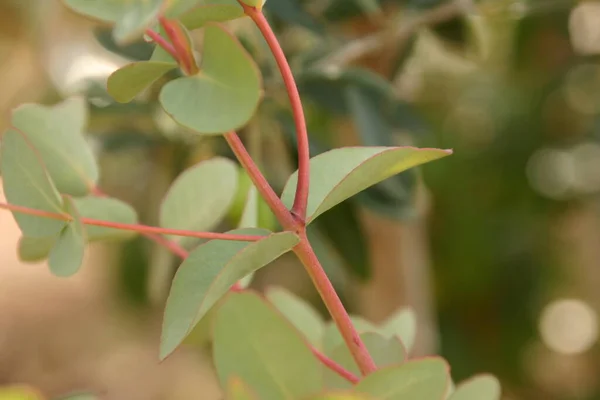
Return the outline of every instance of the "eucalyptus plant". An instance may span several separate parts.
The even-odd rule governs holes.
[[[212,345],[214,365],[227,399],[298,399],[499,400],[501,387],[493,376],[479,375],[454,387],[447,363],[440,357],[410,358],[410,350],[416,335],[414,314],[408,309],[400,310],[379,326],[347,313],[309,241],[306,228],[325,212],[370,187],[411,168],[451,155],[451,150],[408,147],[373,146],[337,148],[311,158],[304,112],[294,76],[277,38],[262,11],[262,0],[111,0],[64,0],[67,6],[86,16],[114,24],[112,35],[115,43],[126,44],[143,36],[155,48],[149,60],[133,62],[114,72],[107,81],[108,92],[117,102],[128,103],[161,80],[159,100],[165,112],[190,135],[223,137],[252,183],[247,191],[237,229],[223,233],[208,231],[229,213],[241,176],[239,165],[224,157],[213,157],[186,170],[175,180],[162,201],[158,227],[140,224],[134,207],[105,194],[99,186],[100,169],[85,134],[89,116],[88,104],[83,97],[73,96],[53,105],[25,104],[13,110],[10,127],[2,136],[1,165],[6,202],[0,206],[11,211],[22,232],[18,252],[25,261],[47,260],[53,274],[69,278],[80,269],[88,242],[123,239],[141,234],[183,259],[174,277],[164,313],[161,342],[157,357],[164,359],[176,350],[210,311],[215,315]],[[222,24],[238,18],[251,18],[270,49],[285,84],[293,116],[299,169],[291,175],[280,196],[275,192],[237,134],[251,121],[264,96],[261,72],[246,49]],[[261,294],[247,288],[253,273],[287,253],[294,253],[307,271],[333,320],[327,323],[310,305],[283,289],[273,289]],[[258,227],[259,196],[268,206],[283,229],[275,232]],[[196,47],[189,32],[203,30],[203,43]]]

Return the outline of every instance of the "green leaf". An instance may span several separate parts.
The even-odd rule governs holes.
[[[314,397],[311,397],[307,400],[377,400],[365,394],[361,394],[352,392],[340,391],[332,391],[334,392],[329,392],[318,395]]]
[[[299,237],[289,231],[270,235],[256,242],[247,242],[216,240],[209,241],[192,251],[188,257],[179,268],[174,278],[166,306],[163,325],[160,355],[162,360],[175,349],[216,302],[239,280],[250,273],[261,268],[293,248],[299,241]],[[241,229],[230,233],[261,235],[269,231],[254,229]]]
[[[170,62],[141,61],[126,65],[113,73],[109,76],[107,84],[108,92],[117,102],[124,103],[130,102],[141,92],[150,86],[169,71],[177,67],[176,63]]]
[[[452,151],[435,149],[419,149],[412,147],[346,147],[332,150],[321,154],[311,159],[310,184],[310,189],[307,212],[307,223],[311,222],[318,216],[343,201],[371,186],[392,176],[408,169],[449,155]],[[281,198],[287,206],[292,206],[297,179],[297,171],[288,180]]]
[[[224,22],[244,17],[244,10],[238,5],[217,4],[215,5],[205,5],[199,6],[189,11],[180,17],[180,20],[186,28],[192,30],[200,28],[211,22]]]
[[[70,197],[65,197],[65,205],[66,211],[74,218],[64,228],[49,255],[48,263],[51,271],[55,275],[61,277],[69,277],[76,273],[80,268],[82,264],[85,250],[85,243],[84,228],[79,217],[74,203]]]
[[[298,297],[286,290],[281,288],[272,288],[266,291],[266,296],[269,300],[286,318],[290,322],[298,329],[311,344],[318,348],[322,348],[322,340],[324,327],[325,323],[321,315],[307,303]]]
[[[251,7],[254,7],[258,9],[260,11],[266,2],[266,0],[242,0],[242,2]]]
[[[344,341],[339,330],[334,322],[330,321],[325,326],[323,337],[323,350],[328,354],[334,351],[339,345],[344,343]],[[359,316],[350,316],[352,322],[359,335],[368,332],[378,332],[379,328],[372,323]]]
[[[33,238],[24,236],[19,239],[18,248],[18,255],[20,260],[26,262],[31,262],[33,263],[45,260],[54,246],[58,238],[53,236],[38,238]]]
[[[235,197],[238,181],[238,169],[235,163],[227,158],[215,157],[209,160],[204,161],[184,171],[175,181],[169,189],[164,198],[160,210],[160,226],[164,228],[203,231],[211,230],[225,216]],[[190,239],[178,238],[173,240],[190,243]]]
[[[297,399],[314,394],[319,391],[322,385],[320,365],[299,333],[275,310],[257,295],[252,293],[231,293],[221,307],[215,321],[215,337],[213,349],[215,367],[222,383],[226,383],[232,376],[237,376],[254,388],[261,399]]]
[[[410,361],[405,363],[400,366],[384,368],[377,371],[368,376],[356,385],[355,390],[360,393],[364,393],[375,396],[379,400],[441,400],[445,394],[447,386],[449,382],[448,368],[447,364],[442,358],[432,358]]]
[[[87,197],[74,199],[75,204],[81,217],[111,222],[130,224],[138,224],[138,219],[136,211],[129,205],[117,199],[105,197],[97,197],[91,196]],[[124,240],[136,236],[138,232],[90,225],[86,225],[85,230],[88,241],[111,240],[109,239],[120,240]]]
[[[239,223],[238,228],[258,228],[258,202],[259,198],[257,188],[253,185],[251,185],[248,191],[246,203]],[[251,273],[240,280],[240,284],[243,288],[247,288],[250,284],[254,276],[254,273]]]
[[[501,396],[501,387],[498,379],[493,376],[485,374],[482,374],[467,380],[459,384],[452,395],[450,396],[449,400],[500,400]]]
[[[236,377],[232,377],[229,381],[227,388],[227,394],[225,398],[228,400],[259,400],[253,392],[243,381]]]
[[[44,168],[41,160],[36,153],[30,146],[22,134],[12,129],[3,134],[0,159],[4,192],[7,200],[10,204],[53,213],[63,213],[62,206],[62,201],[58,192]],[[55,235],[59,233],[65,225],[64,221],[13,212],[14,218],[25,236],[37,238]]]
[[[380,333],[387,337],[395,336],[399,338],[409,352],[412,348],[416,337],[417,325],[416,315],[412,309],[400,309],[392,315],[383,323],[379,333]]]
[[[80,97],[72,97],[51,107],[34,104],[26,104],[14,109],[12,116],[12,124],[16,129],[25,134],[30,143],[39,153],[47,169],[59,192],[76,196],[82,196],[88,193],[95,186],[99,176],[98,167],[92,151],[83,134],[87,122],[88,114],[85,98]]]
[[[126,8],[126,1],[122,0],[63,0],[63,3],[74,11],[85,16],[108,22],[115,22],[122,16]]]
[[[262,95],[262,80],[258,69],[248,54],[235,38],[217,25],[209,24],[205,28],[202,70],[198,75],[173,80],[164,86],[160,95],[160,101],[164,109],[178,123],[195,131],[200,134],[220,134],[241,128],[253,117]]]
[[[387,338],[376,333],[368,332],[360,335],[364,343],[377,366],[381,368],[394,365],[399,365],[406,361],[407,356],[405,348],[397,338]],[[360,370],[356,364],[346,344],[342,343],[328,355],[335,361],[349,371],[360,377]],[[333,389],[350,389],[352,384],[338,375],[338,374],[324,367],[326,387]]]
[[[170,63],[177,66],[177,61],[165,50],[160,46],[156,45],[152,54],[149,61],[151,62]],[[180,29],[184,32],[186,41],[184,45],[186,49],[191,49],[192,52],[194,48],[193,40],[188,29],[180,22],[182,21],[176,20],[177,23]],[[158,26],[157,30],[160,36],[164,38],[166,41],[170,41],[162,26]]]
[[[124,5],[123,14],[119,16],[113,31],[113,36],[116,42],[120,44],[125,44],[143,35],[144,30],[156,21],[163,7],[165,0],[127,0]]]

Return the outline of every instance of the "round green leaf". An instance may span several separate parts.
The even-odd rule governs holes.
[[[385,367],[395,365],[399,365],[405,362],[407,357],[406,350],[397,337],[387,338],[376,333],[368,332],[360,335],[371,356],[378,367]],[[360,375],[360,370],[356,364],[347,346],[344,342],[327,355],[343,367],[356,375]],[[350,389],[352,384],[338,375],[337,373],[325,368],[325,379],[326,387],[333,389]]]
[[[26,262],[39,262],[47,259],[58,238],[53,236],[38,238],[33,238],[24,236],[20,238],[18,245],[18,255],[20,260]]]
[[[167,356],[182,342],[192,329],[212,307],[238,280],[268,264],[293,248],[299,241],[299,237],[289,231],[270,235],[256,242],[247,242],[216,240],[210,241],[193,250],[179,268],[174,278],[166,306],[164,315],[160,353],[161,360]],[[254,229],[235,230],[231,233],[261,235],[269,231]]]
[[[109,76],[107,84],[108,92],[117,102],[124,103],[130,102],[141,92],[150,86],[167,72],[177,67],[175,63],[169,62],[141,61],[126,65]]]
[[[113,198],[88,196],[88,197],[74,199],[76,207],[81,217],[105,221],[129,224],[138,224],[138,219],[136,211],[129,205],[119,200]],[[128,239],[137,235],[138,232],[119,229],[102,227],[91,225],[86,225],[85,230],[88,241],[108,240],[110,239],[121,240]]]
[[[81,97],[73,97],[50,107],[34,104],[26,104],[14,109],[12,116],[12,124],[16,129],[25,134],[30,143],[39,153],[47,169],[59,192],[76,196],[84,196],[95,186],[99,176],[98,166],[92,151],[83,134],[87,122],[88,112],[85,99]]]
[[[380,333],[387,337],[396,336],[401,340],[407,350],[410,351],[413,347],[416,335],[417,325],[416,315],[413,310],[407,309],[401,309],[396,312],[387,319],[383,324],[379,332]]]
[[[297,330],[282,317],[276,310],[254,293],[231,293],[220,308],[215,321],[215,336],[213,348],[214,363],[219,377],[222,383],[228,382],[231,377],[237,376],[254,388],[261,399],[297,399],[316,394],[321,388],[322,382],[320,365],[310,349]]]
[[[273,305],[306,337],[308,341],[318,348],[321,348],[324,325],[324,321],[321,315],[319,315],[315,309],[298,297],[286,290],[281,288],[272,288],[267,291],[266,296]]]
[[[9,130],[3,134],[0,159],[3,178],[4,193],[8,202],[12,204],[38,210],[54,213],[63,213],[62,206],[62,201],[58,192],[47,173],[40,158],[26,140],[24,136],[17,131]],[[58,234],[65,225],[64,221],[13,212],[14,218],[25,236],[36,238],[51,236]]]
[[[205,5],[199,6],[189,11],[181,16],[180,20],[185,27],[191,30],[200,28],[211,22],[224,22],[240,18],[245,15],[243,9],[238,5],[216,4],[214,5]]]
[[[501,396],[501,386],[497,378],[491,375],[483,374],[474,377],[463,382],[458,385],[453,393],[448,400],[500,400]]]
[[[226,214],[233,201],[236,193],[238,180],[238,168],[233,161],[220,157],[216,157],[200,163],[184,171],[174,182],[165,196],[160,209],[160,225],[165,228],[204,231],[212,229]],[[177,241],[190,243],[183,238],[172,238]]]
[[[177,79],[170,82],[163,87],[160,96],[160,101],[164,109],[178,123],[195,131],[200,134],[220,134],[241,128],[252,118],[262,95],[260,72],[249,55],[235,38],[217,25],[209,24],[205,29],[202,71],[196,75]]]
[[[355,390],[360,393],[364,393],[375,396],[379,400],[439,400],[443,399],[449,380],[449,367],[442,358],[431,358],[411,361],[398,366],[381,369],[369,375],[356,385]]]
[[[76,273],[81,267],[83,260],[85,248],[85,243],[84,228],[81,222],[72,199],[65,196],[65,205],[66,211],[74,218],[64,228],[49,255],[48,262],[51,272],[55,275],[61,277],[69,277]]]
[[[408,169],[449,155],[452,151],[435,149],[421,149],[410,147],[347,147],[332,150],[321,154],[311,159],[310,168],[310,190],[307,209],[307,223],[312,221],[321,214],[354,195],[373,185]],[[293,203],[297,181],[296,171],[287,182],[282,195],[282,199],[287,206],[291,207]]]

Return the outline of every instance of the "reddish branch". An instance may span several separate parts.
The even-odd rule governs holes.
[[[165,39],[158,33],[150,29],[146,29],[145,33],[159,46],[171,55],[175,60],[179,62],[179,57],[177,52],[174,46]]]

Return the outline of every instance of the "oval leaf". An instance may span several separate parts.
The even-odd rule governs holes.
[[[238,181],[238,169],[235,163],[230,160],[220,157],[216,157],[200,163],[186,170],[177,178],[169,189],[161,205],[160,212],[160,225],[164,228],[204,231],[212,229],[225,216],[235,197]],[[181,238],[173,238],[173,240],[190,242]]]
[[[215,323],[215,337],[213,349],[214,361],[221,382],[226,383],[232,376],[238,376],[254,388],[261,399],[297,399],[314,394],[320,390],[322,383],[319,363],[299,333],[280,314],[257,295],[250,293],[232,293],[220,308]]]
[[[343,201],[371,186],[405,170],[449,155],[452,151],[435,149],[421,149],[410,147],[346,147],[332,150],[321,154],[311,159],[310,188],[307,211],[307,224],[321,214]],[[297,171],[290,178],[286,185],[281,198],[287,206],[292,207],[297,180]]]
[[[407,362],[400,366],[381,369],[368,376],[356,385],[355,390],[361,392],[375,396],[379,400],[441,400],[444,396],[449,381],[448,366],[446,362],[438,357]]]
[[[129,224],[138,224],[138,217],[136,211],[129,205],[117,199],[105,197],[95,197],[91,196],[82,198],[74,199],[75,204],[81,218],[87,218],[105,221]],[[107,240],[111,239],[120,240],[127,239],[136,236],[137,232],[91,225],[86,225],[85,230],[88,241]]]
[[[99,176],[98,167],[94,155],[83,134],[87,122],[88,112],[85,100],[80,97],[73,97],[51,107],[34,104],[26,104],[14,109],[12,116],[12,124],[16,129],[25,134],[30,143],[39,153],[47,169],[59,192],[75,196],[82,196],[88,193],[95,186]]]
[[[10,130],[3,134],[0,158],[4,191],[7,201],[12,204],[38,210],[55,213],[63,213],[60,195],[50,179],[40,159],[23,135],[16,131]],[[20,213],[13,212],[14,218],[25,236],[37,238],[57,235],[65,225],[63,221]]]
[[[454,392],[450,397],[449,400],[500,400],[501,396],[501,386],[497,378],[490,375],[484,374],[472,378],[463,382],[457,386]]]
[[[52,236],[39,238],[33,238],[24,236],[19,239],[18,248],[18,256],[21,261],[34,263],[46,260],[59,237]]]
[[[204,5],[196,7],[181,16],[180,19],[181,23],[188,29],[192,30],[200,28],[211,22],[224,22],[240,18],[245,15],[243,9],[238,5],[231,5],[223,4],[219,5],[215,4],[216,5]]]
[[[267,291],[266,296],[273,305],[305,336],[308,341],[318,348],[321,348],[323,332],[325,323],[322,317],[307,303],[298,297],[286,290],[281,288],[272,288]]]
[[[163,324],[160,354],[161,359],[165,358],[182,342],[192,329],[212,307],[238,280],[270,263],[294,247],[299,241],[299,237],[289,231],[270,235],[256,242],[246,242],[215,240],[210,241],[200,246],[190,253],[188,257],[179,268],[174,278],[166,306]],[[253,229],[234,230],[233,233],[256,234],[265,234],[269,231]]]
[[[385,367],[395,365],[399,365],[405,362],[407,357],[406,350],[398,338],[386,338],[376,333],[368,332],[360,335],[371,356],[378,367]],[[341,344],[328,355],[335,361],[346,369],[360,377],[360,370],[356,364],[348,348],[345,344]],[[346,380],[340,377],[337,373],[325,368],[325,377],[326,387],[333,389],[350,389],[353,385]]]
[[[73,202],[69,197],[65,197],[65,205],[66,211],[74,218],[64,228],[49,255],[48,262],[50,270],[53,274],[60,277],[69,277],[76,273],[81,267],[83,260],[85,248],[85,242],[84,229]]]
[[[108,92],[117,102],[126,103],[134,99],[137,95],[150,86],[167,72],[177,67],[175,63],[169,62],[141,61],[126,65],[109,76],[107,84]]]
[[[219,134],[242,128],[252,117],[262,96],[261,79],[258,69],[248,54],[235,38],[218,26],[210,24],[205,29],[202,70],[199,74],[174,80],[163,86],[160,96],[160,102],[167,113],[180,124],[202,134]]]

